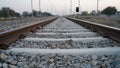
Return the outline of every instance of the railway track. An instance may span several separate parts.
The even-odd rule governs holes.
[[[40,25],[36,27],[40,29],[37,29],[34,33],[34,31],[31,32],[27,31],[27,33],[25,36],[25,38],[22,38],[16,41],[11,44],[10,45],[7,50],[1,50],[0,59],[1,59],[0,64],[1,67],[6,67],[11,68],[15,67],[26,68],[119,68],[120,66],[120,43],[117,42],[111,39],[103,37],[101,34],[94,32],[84,27],[73,22],[67,19],[62,17],[61,17],[56,20],[54,19],[52,20],[53,22],[47,25],[41,26]]]

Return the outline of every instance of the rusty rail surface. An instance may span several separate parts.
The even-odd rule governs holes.
[[[19,28],[6,32],[0,34],[0,49],[5,49],[6,50],[9,46],[10,44],[21,38],[24,38],[27,32],[33,32],[41,26],[42,27],[57,19],[57,17],[54,17],[52,18],[38,22],[34,24],[32,24]]]
[[[102,37],[106,37],[109,38],[118,42],[120,42],[120,29],[118,28],[108,26],[100,24],[94,23],[95,22],[90,22],[79,19],[72,18],[68,17],[65,17],[68,19],[74,22],[87,28],[95,32],[97,32],[102,35],[104,36]]]

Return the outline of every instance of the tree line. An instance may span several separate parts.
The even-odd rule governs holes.
[[[8,7],[4,7],[0,9],[0,17],[5,17],[3,18],[12,17],[26,17],[35,16],[33,17],[40,16],[51,16],[52,14],[48,12],[43,12],[34,10],[31,12],[29,12],[25,11],[21,14],[12,9]]]
[[[107,7],[101,11],[98,12],[98,13],[94,10],[89,14],[92,15],[103,14],[109,16],[117,14],[120,14],[120,11],[117,10],[116,7],[112,6],[109,6]],[[88,12],[86,11],[84,11],[80,14],[83,15],[88,15]]]
[[[4,18],[9,17],[26,17],[35,16],[33,17],[40,16],[51,16],[52,14],[48,12],[44,12],[33,10],[31,13],[27,11],[25,11],[21,14],[12,9],[8,7],[4,7],[0,9],[0,17],[6,17]],[[116,8],[117,7],[109,6],[107,7],[101,11],[100,10],[98,14],[96,11],[93,11],[89,14],[91,15],[100,14],[104,14],[110,16],[116,14],[120,14],[120,10],[119,12]],[[83,15],[88,15],[88,12],[86,11],[84,11],[80,14]]]
[[[22,13],[22,16],[25,17],[33,16],[35,17],[39,16],[37,17],[42,16],[51,16],[52,14],[48,12],[44,12],[33,10],[32,13],[25,11]]]
[[[0,17],[19,17],[20,15],[21,14],[12,9],[8,7],[2,7],[4,8],[0,9]]]

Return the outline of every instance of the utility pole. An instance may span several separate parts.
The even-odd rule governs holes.
[[[72,16],[72,0],[70,0],[70,13]]]
[[[99,14],[99,0],[97,0],[97,14]]]
[[[41,1],[39,0],[39,11],[41,11]]]
[[[78,0],[78,2],[79,12],[78,12],[80,15],[80,0]]]
[[[68,12],[67,6],[67,2],[63,3],[65,4],[64,7],[63,11],[64,9],[63,13],[64,11],[64,15],[67,15],[67,10]]]
[[[39,0],[39,14],[41,17],[41,1]]]
[[[33,17],[33,0],[31,0],[31,5],[32,15]]]
[[[51,7],[51,15],[53,12],[53,8],[52,3],[50,9]]]

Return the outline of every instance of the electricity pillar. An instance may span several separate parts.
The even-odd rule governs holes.
[[[31,0],[31,5],[32,15],[33,17],[33,0]]]
[[[97,0],[97,14],[99,14],[99,0]]]
[[[40,0],[39,1],[39,11],[41,11],[41,4]]]
[[[72,16],[72,0],[70,0],[70,13]]]
[[[80,0],[78,0],[78,4],[79,12],[78,12],[80,15]]]

